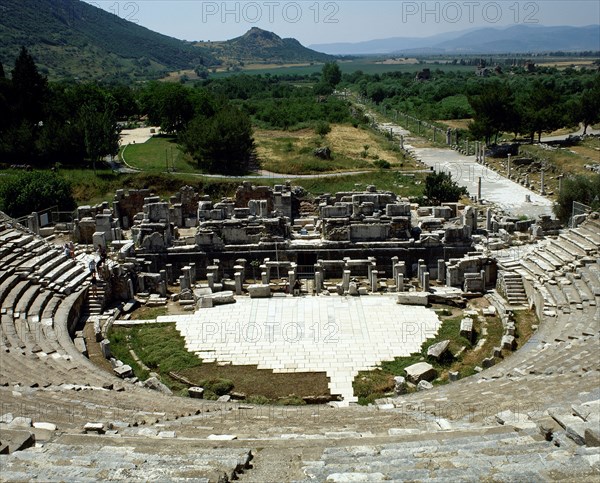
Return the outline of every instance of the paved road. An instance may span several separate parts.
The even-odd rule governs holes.
[[[404,145],[406,149],[414,153],[422,162],[438,171],[450,172],[453,178],[461,185],[466,187],[471,195],[477,196],[479,176],[482,180],[482,199],[494,203],[507,213],[513,216],[525,215],[534,218],[540,215],[552,215],[552,201],[508,179],[476,162],[474,156],[465,156],[451,149],[414,147],[411,143],[411,133],[400,126],[390,123],[380,124],[381,129],[388,132],[392,129],[393,134],[397,136],[403,135],[405,139]],[[531,202],[526,202],[526,196],[530,196]]]

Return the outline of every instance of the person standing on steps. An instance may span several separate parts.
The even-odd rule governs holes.
[[[107,253],[105,247],[103,247],[100,243],[98,246],[98,254],[100,258],[100,262],[103,263],[104,263],[107,257]]]
[[[89,262],[88,263],[88,267],[91,274],[92,272],[92,274],[96,272],[96,263],[94,258],[91,258]]]
[[[96,272],[92,273],[91,285],[92,289],[92,295],[95,297],[97,297],[97,285]]]

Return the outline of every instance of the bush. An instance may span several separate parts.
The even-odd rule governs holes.
[[[257,395],[255,396],[251,396],[246,399],[246,402],[250,404],[255,404],[262,405],[269,404],[270,400],[266,397],[261,395]]]
[[[320,136],[324,137],[331,132],[331,128],[330,124],[324,121],[318,121],[315,125],[315,133]]]
[[[379,159],[378,159],[373,162],[373,164],[374,166],[380,169],[389,169],[391,168],[391,164],[387,161]]]
[[[218,396],[226,395],[234,388],[234,384],[231,380],[227,379],[220,378],[212,379],[202,380],[198,385],[206,390],[214,393]]]
[[[427,175],[425,186],[425,196],[436,203],[447,202],[454,202],[459,201],[460,197],[467,194],[466,188],[458,185],[452,178],[451,174],[443,172],[438,172]]]
[[[554,207],[554,211],[558,219],[565,223],[568,221],[572,214],[573,208],[573,202],[579,202],[591,206],[594,211],[600,209],[600,174],[596,174],[590,177],[581,175],[565,179],[563,185],[562,191],[559,195],[556,203]]]

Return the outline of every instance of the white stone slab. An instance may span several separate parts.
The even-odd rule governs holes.
[[[419,350],[424,341],[436,334],[441,322],[433,311],[423,307],[398,305],[394,295],[361,298],[353,297],[295,297],[264,299],[237,298],[236,304],[215,307],[210,310],[201,310],[192,315],[168,316],[169,322],[174,322],[186,341],[186,346],[190,352],[206,354],[220,362],[229,362],[236,365],[253,365],[278,372],[325,372],[330,379],[329,387],[332,394],[339,394],[348,402],[357,401],[353,394],[352,382],[359,371],[373,369],[382,362],[410,354]]]

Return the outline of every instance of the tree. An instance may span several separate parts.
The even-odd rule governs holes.
[[[209,76],[209,72],[208,68],[203,65],[199,65],[193,70],[200,79],[207,79]]]
[[[573,202],[579,202],[590,206],[595,210],[600,209],[600,174],[595,174],[590,177],[581,175],[572,177],[565,178],[562,189],[554,206],[554,211],[558,219],[565,223],[568,221],[572,214]]]
[[[46,171],[38,171],[34,172],[23,172],[13,176],[7,176],[0,184],[0,209],[13,217],[20,217],[51,206],[58,205],[59,210],[73,210],[76,206],[72,193],[72,188],[70,183],[58,174]]]
[[[342,77],[341,71],[339,65],[335,62],[328,62],[323,65],[322,71],[322,81],[329,86],[334,89],[340,82]]]
[[[18,111],[23,118],[33,123],[36,123],[42,120],[43,107],[48,93],[47,79],[39,73],[34,61],[32,57],[24,46],[15,62],[14,68],[12,71],[12,82],[18,105]]]
[[[529,89],[524,92],[524,96],[518,103],[521,107],[522,131],[529,134],[531,142],[533,143],[535,134],[538,133],[538,141],[541,141],[541,134],[545,131],[552,131],[563,126],[565,121],[564,109],[561,103],[561,99],[560,94],[554,85],[547,85],[538,80],[529,85]]]
[[[154,125],[160,125],[162,131],[171,134],[175,134],[183,131],[188,123],[194,116],[194,108],[189,89],[180,84],[173,84],[161,82],[152,82],[143,92],[141,98],[143,108],[148,115],[150,123]]]
[[[574,121],[583,123],[584,127],[584,134],[586,134],[588,126],[595,124],[600,122],[600,75],[597,75],[594,80],[594,84],[591,88],[584,90],[575,103]]]
[[[502,130],[512,128],[511,120],[515,114],[514,101],[510,88],[505,84],[486,84],[479,95],[469,97],[468,101],[474,112],[473,121],[468,128],[475,137],[485,139],[486,144],[491,144],[492,137],[497,141],[498,133]]]
[[[331,132],[331,128],[330,124],[325,121],[318,121],[315,126],[315,133],[323,138],[328,134]]]
[[[2,62],[0,62],[0,79],[4,79],[5,78],[5,74],[4,69]]]
[[[109,155],[115,155],[118,151],[118,141],[119,137],[116,122],[115,114],[117,106],[113,98],[107,93],[91,85],[86,92],[84,92],[85,97],[79,112],[80,123],[83,129],[83,136],[86,153],[91,161],[95,172],[97,162],[103,157]]]
[[[246,172],[254,152],[254,143],[252,125],[249,116],[232,105],[225,105],[211,117],[198,116],[188,124],[186,131],[180,137],[180,142],[184,150],[195,159],[199,167],[211,172],[230,174],[240,174]]]
[[[443,172],[436,172],[428,175],[426,179],[425,188],[425,195],[429,199],[437,203],[448,202],[454,202],[459,201],[460,197],[467,194],[466,188],[458,185],[452,178],[451,174]]]

